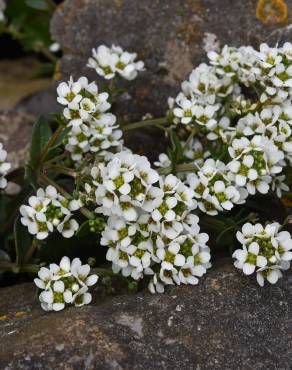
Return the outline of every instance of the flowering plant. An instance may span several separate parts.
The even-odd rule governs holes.
[[[230,251],[235,261],[233,265],[247,275],[256,273],[258,283],[263,287],[265,279],[274,285],[292,261],[292,239],[288,231],[281,230],[289,223],[289,216],[279,224],[265,211],[264,200],[271,202],[276,198],[290,197],[292,153],[292,44],[286,43],[281,47],[272,48],[263,43],[258,51],[249,46],[237,48],[225,46],[220,53],[209,52],[209,64],[200,64],[181,85],[181,91],[176,98],[169,98],[169,109],[164,117],[120,125],[116,116],[111,112],[116,90],[112,89],[117,77],[133,81],[144,68],[144,63],[137,60],[137,54],[127,52],[116,46],[99,46],[88,61],[88,67],[94,69],[100,77],[112,81],[108,92],[101,92],[95,82],[91,82],[85,77],[60,83],[57,89],[57,100],[63,107],[62,115],[54,115],[54,133],[49,123],[41,118],[35,125],[32,138],[30,158],[26,168],[26,178],[35,191],[20,208],[20,215],[15,222],[16,262],[0,261],[0,270],[10,269],[15,272],[40,272],[35,284],[44,291],[38,296],[44,310],[59,310],[71,303],[78,305],[89,303],[92,297],[86,290],[98,280],[96,274],[103,277],[119,273],[132,289],[141,281],[146,281],[151,293],[163,292],[167,285],[196,284],[211,266],[211,254],[222,247]],[[80,259],[76,257],[71,263],[67,256],[62,259],[60,265],[51,264],[49,268],[43,267],[42,253],[46,241],[54,237],[56,229],[64,238],[78,239],[85,236],[96,243],[96,249],[88,255],[95,274],[89,277],[89,265],[82,266]],[[152,126],[164,131],[169,143],[168,153],[161,153],[153,165],[145,156],[132,152],[124,143],[123,137],[126,131]],[[6,152],[0,147],[0,185],[3,189],[7,185],[6,176],[10,166],[6,162]],[[102,257],[98,261],[99,249],[105,250],[105,260],[111,263],[111,271]],[[78,248],[70,251],[70,255],[84,255],[78,242]]]

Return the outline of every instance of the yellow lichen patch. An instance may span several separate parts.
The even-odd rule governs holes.
[[[283,0],[259,0],[257,5],[256,12],[256,17],[264,23],[269,24],[277,24],[286,22],[288,18],[288,7],[285,1]]]
[[[123,5],[123,0],[114,0],[114,4],[116,8],[120,9]]]
[[[20,318],[26,316],[26,312],[20,311],[15,313],[15,317]]]
[[[6,315],[0,315],[0,321],[3,321],[8,320],[8,316]]]

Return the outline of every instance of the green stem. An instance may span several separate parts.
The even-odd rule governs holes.
[[[118,276],[118,274],[114,273],[111,269],[101,268],[91,268],[90,272],[96,274],[100,276],[106,277],[107,276]]]
[[[67,167],[58,165],[52,165],[54,164],[47,166],[45,166],[44,170],[54,170],[54,172],[60,173],[71,176],[71,177],[75,178],[77,177],[77,173],[72,169]]]
[[[72,200],[73,198],[66,190],[54,181],[49,178],[43,174],[41,174],[40,179],[42,182],[48,185],[51,185],[57,189],[63,196],[69,200]],[[95,217],[94,213],[89,210],[85,207],[81,207],[79,210],[86,218],[91,219],[95,219]]]
[[[62,125],[61,127],[60,125],[55,132],[53,134],[44,148],[44,149],[40,158],[40,163],[42,164],[44,161],[47,155],[49,150],[54,144],[58,138],[61,133],[63,129]]]
[[[24,260],[23,264],[26,265],[29,261],[33,255],[37,248],[37,243],[36,239],[33,239],[32,243],[26,254],[24,258]]]
[[[168,124],[166,117],[161,117],[163,118],[158,118],[149,120],[141,121],[133,123],[127,124],[121,127],[121,128],[123,131],[127,131],[140,128],[152,126]]]
[[[65,152],[61,154],[60,155],[53,158],[49,160],[44,162],[45,165],[50,165],[54,163],[55,162],[57,162],[67,157],[68,156],[68,152]]]
[[[190,143],[193,138],[198,132],[197,128],[194,128],[191,132],[183,148],[183,154],[184,152],[188,147]]]
[[[46,0],[46,3],[53,9],[51,10],[55,10],[57,6],[53,0]]]
[[[175,171],[176,173],[181,172],[186,172],[197,171],[198,169],[198,168],[195,164],[191,163],[182,163],[184,164],[180,164],[175,167]],[[161,168],[157,169],[157,172],[161,175],[165,175],[169,174],[173,171],[173,167],[171,166],[163,168]]]
[[[26,264],[22,266],[18,267],[15,263],[3,261],[0,261],[0,271],[15,272],[23,273],[25,272],[36,273],[39,271],[40,267],[39,265],[33,264]]]

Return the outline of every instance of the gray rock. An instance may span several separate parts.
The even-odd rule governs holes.
[[[5,150],[9,153],[7,159],[12,165],[12,169],[18,168],[24,165],[25,161],[26,161],[29,148],[29,144],[31,140],[31,136],[34,118],[26,113],[20,111],[14,110],[4,111],[0,112],[0,142],[2,142]]]
[[[55,369],[102,369],[143,369],[151,370],[164,369],[261,370],[286,370],[291,368],[291,352],[292,348],[291,333],[292,318],[289,312],[292,296],[292,276],[290,271],[276,286],[266,285],[263,289],[258,286],[254,278],[245,277],[233,267],[229,259],[221,259],[200,282],[198,286],[170,287],[164,295],[151,295],[147,292],[130,295],[103,298],[95,291],[92,305],[80,308],[70,308],[58,313],[43,313],[34,300],[35,289],[32,284],[24,284],[0,290],[0,369]]]
[[[207,51],[227,44],[237,46],[249,44],[255,46],[264,41],[273,44],[291,39],[292,29],[285,21],[287,17],[279,8],[276,16],[272,14],[272,5],[261,0],[261,11],[258,15],[260,19],[255,16],[257,3],[253,0],[167,0],[65,0],[57,9],[51,23],[51,29],[53,36],[62,46],[64,53],[61,63],[61,77],[66,80],[70,74],[76,78],[84,74],[91,79],[97,79],[100,86],[104,82],[97,78],[96,73],[86,67],[87,60],[91,53],[91,49],[101,44],[118,44],[130,51],[137,51],[140,58],[144,60],[147,68],[134,82],[123,82],[122,86],[127,88],[128,94],[123,95],[117,105],[118,112],[124,115],[123,119],[138,119],[148,111],[157,116],[163,115],[167,107],[167,98],[178,93],[181,81],[186,78],[194,66],[205,60]],[[291,1],[286,2],[292,12]],[[267,20],[263,11],[270,13]],[[278,4],[285,4],[285,0],[280,0]],[[266,20],[276,24],[265,24]]]

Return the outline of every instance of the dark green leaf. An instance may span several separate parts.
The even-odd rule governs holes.
[[[34,169],[38,167],[39,161],[42,151],[49,140],[52,134],[51,128],[50,127],[47,121],[42,117],[40,117],[33,127],[32,138],[31,143],[30,156],[29,165]]]
[[[87,236],[87,235],[91,233],[90,229],[89,220],[88,220],[84,222],[79,228],[76,233],[76,236],[81,237]]]
[[[26,0],[10,0],[5,3],[7,4],[5,12],[8,20],[8,27],[10,32],[15,39],[17,39],[26,50],[40,51],[49,47],[52,41],[49,29],[50,19],[54,8],[49,7],[45,10],[38,7],[44,7],[44,0],[30,1],[31,4],[34,3],[35,7],[28,6]]]
[[[17,217],[14,226],[15,247],[16,251],[16,265],[19,267],[24,263],[24,259],[26,255],[26,254],[30,247],[32,242],[30,234],[28,232],[27,227],[26,227],[21,224],[20,217]]]

